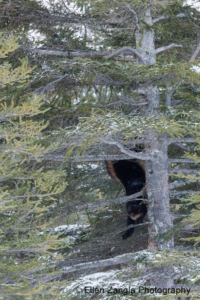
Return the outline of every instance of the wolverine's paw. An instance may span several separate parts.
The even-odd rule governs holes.
[[[124,240],[130,237],[130,234],[126,232],[126,233],[122,235],[122,239]]]

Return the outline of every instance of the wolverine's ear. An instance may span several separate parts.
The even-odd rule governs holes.
[[[108,172],[112,178],[119,182],[120,182],[119,178],[118,178],[116,173],[115,170],[114,165],[114,161],[105,161],[106,167],[108,171]]]

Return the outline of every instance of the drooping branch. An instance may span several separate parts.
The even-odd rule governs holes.
[[[122,144],[119,142],[113,140],[103,139],[102,142],[109,145],[114,145],[118,147],[123,154],[131,157],[134,155],[134,158],[137,159],[143,160],[145,159],[143,159],[144,155],[143,153],[137,153],[125,148],[124,148],[123,144]],[[152,160],[152,157],[151,157],[147,155],[145,155],[146,159],[145,160],[147,159],[148,160]]]
[[[200,43],[199,43],[196,48],[189,62],[190,62],[194,61],[198,54],[200,50]]]
[[[109,55],[105,56],[106,59],[109,59],[116,55],[117,55],[121,53],[125,54],[124,53],[125,51],[129,51],[130,53],[134,54],[139,58],[140,58],[141,63],[144,65],[146,65],[146,62],[142,55],[135,49],[130,47],[122,47],[121,49],[114,51]]]
[[[171,44],[167,45],[169,46],[164,46],[156,49],[155,52],[155,54],[157,54],[161,52],[169,49],[173,47],[184,47],[182,45],[173,43]]]
[[[169,17],[162,15],[160,16],[159,16],[156,18],[152,20],[152,22],[153,24],[159,21],[164,19],[168,19]],[[186,17],[187,15],[188,14],[181,13],[179,15],[178,13],[175,17],[174,15],[175,18],[178,17],[176,18],[181,17]]]

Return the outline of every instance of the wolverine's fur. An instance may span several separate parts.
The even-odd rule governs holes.
[[[106,165],[108,172],[112,178],[119,182],[120,180],[124,186],[126,190],[126,196],[131,195],[141,191],[146,181],[144,165],[140,161],[136,160],[123,160],[119,161],[106,161]],[[142,223],[143,219],[146,214],[147,210],[146,204],[142,203],[142,201],[135,200],[126,202],[127,216],[127,226],[134,224]],[[125,239],[132,235],[134,228],[129,228],[123,236],[123,239]]]

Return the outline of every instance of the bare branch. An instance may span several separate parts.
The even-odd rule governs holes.
[[[168,160],[169,164],[174,163],[195,163],[195,160],[189,159],[170,159]]]
[[[146,156],[146,159],[148,157],[147,161],[152,159],[152,157],[146,155],[142,153],[137,153],[125,148],[124,148],[123,144],[120,143],[120,142],[104,139],[101,141],[106,144],[113,145],[117,146],[123,154],[128,155],[131,157],[133,156],[133,152],[134,154],[134,158],[136,159],[145,160],[143,159],[144,155]]]
[[[121,53],[125,54],[123,53],[126,51],[128,51],[134,54],[139,58],[140,58],[140,59],[144,66],[145,64],[146,66],[146,62],[143,57],[136,49],[129,47],[122,47],[121,49],[114,51],[109,55],[105,56],[106,59],[112,58],[112,57]]]
[[[169,170],[170,174],[171,172],[170,176],[173,172],[173,174],[182,173],[186,175],[191,174],[191,173],[197,175],[200,173],[200,170],[188,169],[172,169],[174,170]]]
[[[156,18],[152,20],[152,22],[153,24],[159,21],[165,19],[166,19],[170,18],[163,15],[162,15],[160,16],[159,16]],[[187,15],[183,13],[181,13],[175,16],[176,17],[186,17]]]
[[[155,54],[159,54],[158,53],[169,49],[173,47],[182,47],[184,46],[177,44],[174,43],[170,44],[171,45],[161,47],[155,50]]]
[[[141,62],[145,65],[146,65],[146,62],[141,54],[136,50],[130,47],[124,47],[116,51],[112,50],[106,51],[100,51],[74,52],[69,51],[65,52],[53,50],[45,50],[34,48],[27,48],[21,47],[22,50],[29,52],[37,53],[42,55],[55,56],[59,56],[71,58],[76,57],[84,57],[99,56],[97,55],[103,56],[108,59],[114,56],[123,52],[123,55],[131,55],[135,54],[136,56],[140,58]],[[113,52],[113,53],[110,52],[114,51]]]
[[[137,199],[137,197],[141,197],[143,194],[144,188],[143,190],[137,193],[133,194],[129,196],[126,196],[109,201],[99,202],[99,201],[94,204],[88,205],[76,206],[76,209],[80,211],[83,210],[88,209],[92,209],[99,208],[101,207],[114,205],[122,203],[126,203],[126,202],[134,200],[135,201],[139,201],[148,202],[152,200],[142,199],[144,198]]]
[[[135,258],[133,253],[127,253],[129,254],[124,254],[110,259],[98,261],[93,261],[91,262],[78,264],[72,267],[65,266],[64,267],[62,262],[62,265],[58,266],[58,268],[63,269],[61,270],[68,272],[66,273],[74,272],[86,269],[97,268],[103,268],[114,265],[121,264],[125,263]]]
[[[68,159],[68,161],[77,162],[86,162],[112,160],[116,160],[133,159],[137,159],[146,161],[147,160],[151,161],[152,160],[152,156],[144,154],[136,153],[137,152],[132,152],[132,155],[128,154],[130,155],[121,154],[123,155],[99,155],[83,156],[72,157]],[[66,155],[47,154],[42,158],[45,160],[61,162],[64,160],[65,156]]]
[[[169,188],[172,189],[182,186],[186,184],[190,184],[194,182],[195,180],[195,177],[193,180],[189,181],[190,180],[182,181],[176,181],[172,183],[169,184]],[[197,179],[196,179],[197,182],[199,180]]]
[[[196,194],[199,192],[190,190],[185,190],[183,191],[176,191],[170,192],[170,197],[173,197],[178,195],[191,194]]]
[[[190,62],[194,61],[198,54],[200,50],[200,43],[199,43],[196,48],[189,62]]]

